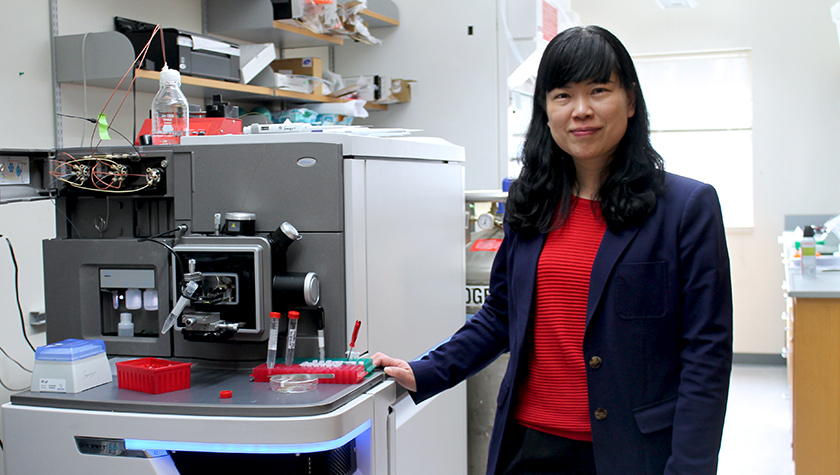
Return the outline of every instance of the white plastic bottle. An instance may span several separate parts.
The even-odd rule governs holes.
[[[134,337],[134,324],[132,321],[132,313],[125,312],[120,314],[120,322],[118,325],[118,337]]]
[[[180,138],[189,134],[189,106],[186,98],[180,88],[181,80],[179,71],[170,69],[164,64],[160,74],[160,88],[152,103],[152,145],[173,144],[180,144]]]
[[[816,245],[814,235],[815,235],[813,227],[809,226],[803,230],[803,237],[800,242],[801,268],[802,277],[816,277]]]

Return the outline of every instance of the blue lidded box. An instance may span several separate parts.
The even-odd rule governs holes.
[[[104,340],[91,340],[68,339],[40,347],[36,348],[35,361],[76,361],[107,352],[106,351]]]

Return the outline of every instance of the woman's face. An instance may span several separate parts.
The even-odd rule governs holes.
[[[612,158],[627,129],[628,119],[634,115],[635,109],[633,94],[622,87],[617,75],[614,71],[607,83],[601,83],[590,81],[571,83],[547,92],[546,109],[549,129],[554,140],[560,148],[571,155],[577,167],[604,169]]]

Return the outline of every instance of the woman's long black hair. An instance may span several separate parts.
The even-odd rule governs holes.
[[[607,82],[615,71],[624,89],[635,98],[635,114],[629,119],[627,130],[608,166],[607,175],[598,192],[597,198],[604,218],[610,230],[619,230],[641,223],[654,209],[657,197],[664,189],[664,167],[662,157],[651,147],[647,111],[635,68],[628,52],[617,38],[605,29],[595,26],[569,28],[556,36],[548,45],[542,57],[536,80],[532,116],[526,136],[521,159],[523,165],[520,176],[510,187],[506,207],[506,220],[512,229],[520,234],[531,235],[551,230],[564,221],[569,212],[576,187],[576,171],[572,157],[557,146],[550,133],[546,108],[547,92],[574,82],[590,81]]]

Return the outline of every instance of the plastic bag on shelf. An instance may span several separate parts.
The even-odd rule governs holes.
[[[322,90],[322,94],[328,95],[335,91],[341,90],[345,87],[343,79],[341,75],[327,69],[322,72],[323,77]]]
[[[287,119],[293,123],[313,123],[317,121],[318,117],[318,113],[310,108],[298,108],[275,111],[272,115],[273,123],[284,123]]]
[[[333,0],[304,0],[304,12],[301,17],[295,19],[300,25],[315,33],[322,34],[328,34],[330,31],[330,25],[333,25],[340,20],[337,11],[337,6]]]
[[[369,31],[361,16],[361,12],[367,8],[367,0],[356,0],[341,5],[340,14],[343,22],[345,34],[352,39],[367,44],[380,44],[383,42],[379,39],[374,37]]]
[[[365,118],[369,117],[369,113],[365,108],[366,101],[362,100],[351,100],[341,103],[330,103],[308,104],[307,107],[320,114],[335,114],[354,117]]]

